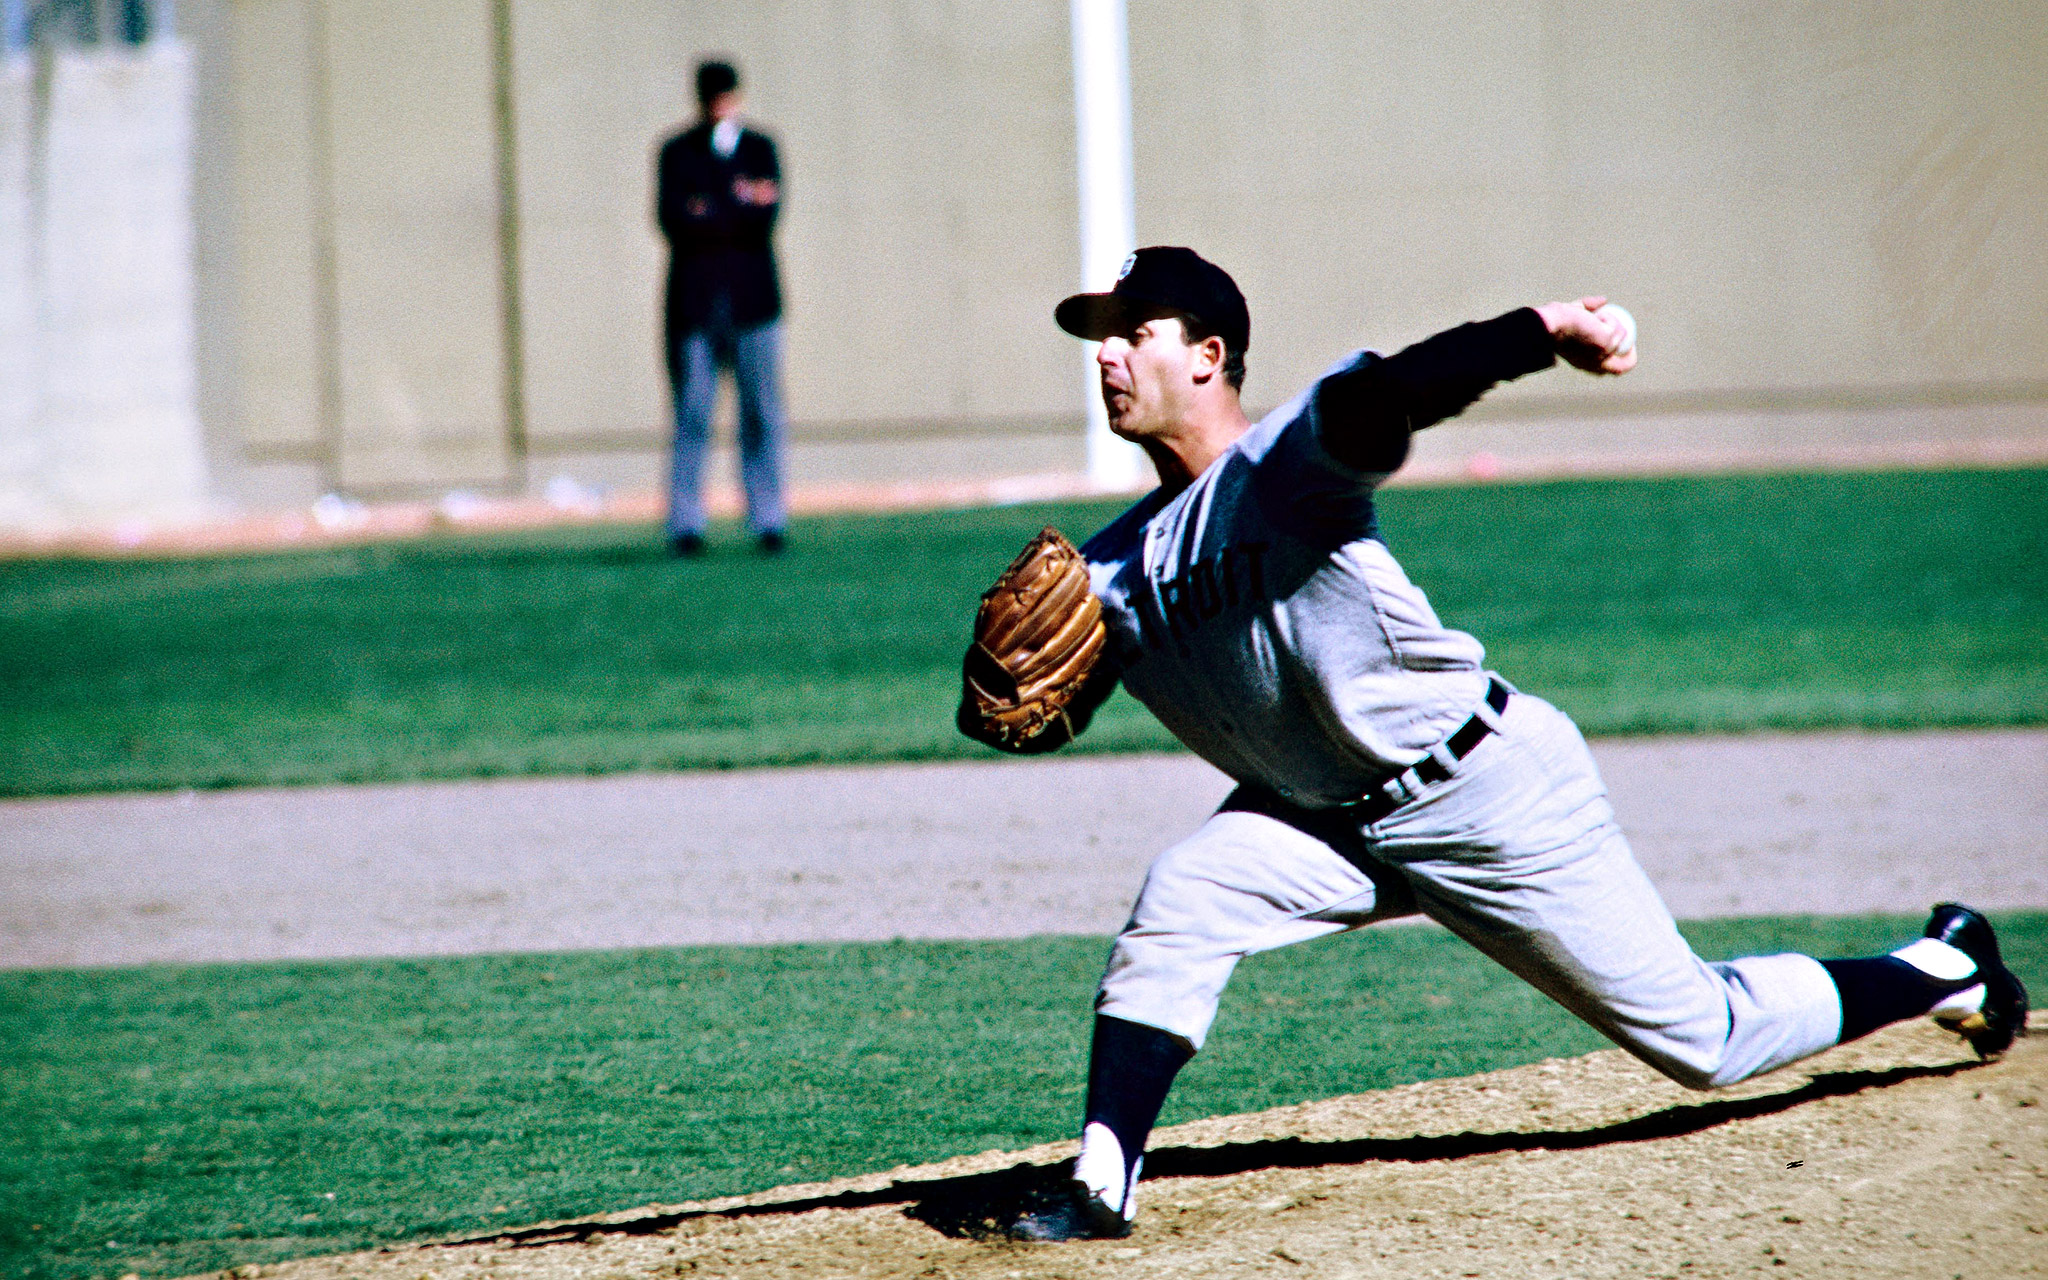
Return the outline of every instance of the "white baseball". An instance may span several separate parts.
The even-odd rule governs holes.
[[[1637,329],[1636,323],[1631,313],[1619,305],[1610,302],[1597,309],[1595,314],[1607,317],[1619,326],[1621,334],[1618,344],[1609,348],[1608,355],[1625,355],[1635,348]]]

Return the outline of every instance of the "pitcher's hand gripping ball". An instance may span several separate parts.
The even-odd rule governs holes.
[[[1104,652],[1106,637],[1100,601],[1092,594],[1086,562],[1076,547],[1052,527],[1039,532],[982,597],[963,667],[963,695],[958,720],[963,733],[1010,753],[1045,750],[1071,741],[1077,730],[1068,712]]]
[[[1608,355],[1619,356],[1627,355],[1635,349],[1636,337],[1636,323],[1631,313],[1618,304],[1610,302],[1596,309],[1595,314],[1606,317],[1620,328],[1616,339],[1608,348]]]

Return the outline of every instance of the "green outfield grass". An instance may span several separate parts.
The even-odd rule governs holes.
[[[945,757],[986,754],[950,728],[959,661],[977,594],[1041,522],[1084,537],[1115,514],[1113,503],[803,520],[783,561],[758,560],[730,538],[703,562],[669,562],[650,528],[609,528],[182,561],[53,560],[0,564],[0,794]],[[1383,501],[1386,537],[1450,624],[1475,631],[1508,678],[1559,703],[1593,733],[1805,727],[2017,724],[2048,721],[2048,470],[1580,482],[1388,492]],[[1167,749],[1171,742],[1139,707],[1121,696],[1105,710],[1081,750]]]
[[[175,1274],[764,1188],[1071,1136],[1078,1119],[1092,985],[1105,952],[1105,939],[1041,938],[1016,941],[690,949],[401,961],[0,973],[0,1278]],[[1436,928],[1383,928],[1252,958],[1230,988],[1209,1048],[1186,1070],[1165,1123],[1522,1064],[1603,1047],[1598,1036]],[[1827,955],[1878,952],[1917,932],[1916,918],[1727,920],[1686,926],[1708,957],[1796,949]],[[2035,990],[2048,989],[2048,912],[1997,915],[2008,960]]]

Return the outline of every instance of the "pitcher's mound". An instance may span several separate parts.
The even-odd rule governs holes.
[[[578,1280],[634,1276],[856,1276],[1009,1277],[1318,1275],[1420,1277],[1850,1276],[2007,1278],[2048,1274],[2048,1031],[2037,1014],[2034,1033],[1998,1064],[1980,1065],[1951,1037],[1923,1023],[1897,1027],[1760,1081],[1713,1094],[1687,1094],[1617,1051],[1180,1126],[1154,1135],[1135,1235],[1119,1241],[1026,1246],[1002,1238],[1001,1224],[1057,1186],[1072,1143],[983,1156],[725,1201],[642,1210],[457,1245],[426,1246],[263,1268],[264,1275],[303,1280],[343,1275],[395,1280]]]

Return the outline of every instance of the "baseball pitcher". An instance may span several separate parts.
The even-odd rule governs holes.
[[[1596,376],[1624,375],[1638,362],[1633,321],[1597,296],[1536,306],[1446,331],[1390,356],[1356,353],[1255,425],[1239,405],[1250,326],[1245,300],[1226,272],[1185,247],[1151,247],[1131,255],[1112,291],[1064,299],[1054,317],[1068,334],[1099,342],[1100,388],[1113,430],[1148,453],[1160,485],[1078,550],[1051,529],[1032,542],[984,597],[963,671],[961,730],[1008,752],[1047,751],[1075,738],[1118,682],[1238,787],[1214,816],[1153,863],[1101,980],[1072,1205],[1015,1224],[1024,1239],[1115,1237],[1129,1233],[1144,1144],[1177,1072],[1203,1045],[1225,985],[1240,957],[1415,912],[1437,921],[1659,1071],[1693,1089],[1732,1085],[1902,1019],[1931,1013],[1990,1058],[2024,1029],[2028,999],[1980,913],[1955,903],[1936,906],[1923,937],[1884,957],[1824,960],[1791,953],[1707,964],[1692,953],[1619,831],[1587,745],[1566,715],[1487,668],[1479,641],[1443,624],[1378,533],[1373,492],[1406,459],[1412,434],[1458,414],[1496,384],[1566,362]]]

